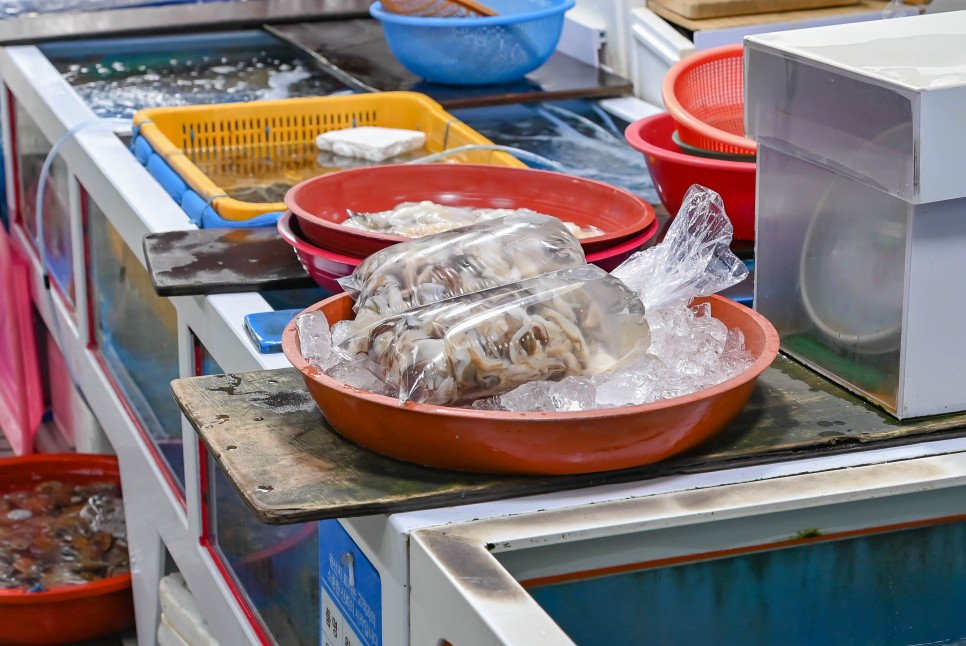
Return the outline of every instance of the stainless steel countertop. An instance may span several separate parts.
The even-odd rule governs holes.
[[[85,12],[30,15],[15,19],[0,20],[0,45],[33,44],[45,41],[144,33],[183,32],[208,28],[238,27],[326,19],[366,16],[372,0],[241,0],[230,2],[199,3]]]

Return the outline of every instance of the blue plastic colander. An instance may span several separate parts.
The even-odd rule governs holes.
[[[560,38],[565,12],[574,6],[576,0],[487,0],[483,3],[498,12],[498,16],[440,18],[394,14],[383,9],[380,1],[370,6],[370,15],[381,21],[389,49],[404,67],[427,81],[455,85],[476,85],[502,83],[516,80],[543,64],[552,54]]]

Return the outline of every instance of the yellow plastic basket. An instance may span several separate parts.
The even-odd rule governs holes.
[[[384,92],[333,97],[303,98],[228,104],[144,109],[133,117],[134,126],[150,145],[193,190],[210,203],[219,216],[227,220],[242,221],[267,213],[286,210],[283,202],[245,201],[229,196],[226,184],[241,179],[255,185],[278,183],[288,185],[327,171],[317,163],[316,137],[323,132],[359,126],[376,126],[417,130],[426,133],[426,150],[429,154],[472,144],[493,144],[488,139],[448,113],[436,102],[424,95],[412,92]],[[523,163],[507,153],[487,150],[456,153],[446,161],[524,167]]]

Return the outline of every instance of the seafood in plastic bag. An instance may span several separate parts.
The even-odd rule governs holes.
[[[584,264],[586,260],[579,242],[558,218],[530,212],[517,214],[391,246],[372,255],[360,264],[351,275],[339,280],[341,286],[355,297],[356,330],[392,314],[453,297]]]
[[[646,351],[649,343],[649,329],[641,300],[622,283],[594,265],[585,265],[463,295],[411,310],[382,320],[349,337],[340,347],[341,353],[349,357],[365,352],[388,386],[396,391],[401,401],[448,405],[506,392],[524,383],[535,381],[556,381],[572,375],[592,375],[617,367]]]

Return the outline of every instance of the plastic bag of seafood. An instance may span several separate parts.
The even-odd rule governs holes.
[[[580,243],[559,219],[533,212],[521,212],[501,218],[397,244],[375,253],[362,262],[351,275],[339,280],[340,285],[355,298],[356,330],[393,314],[446,299],[585,264],[586,260]]]
[[[648,311],[676,305],[686,305],[691,299],[716,293],[744,280],[748,273],[747,266],[729,250],[734,228],[725,212],[720,195],[711,189],[695,184],[690,187],[676,216],[660,244],[634,254],[611,273],[640,296]]]
[[[457,404],[506,392],[524,383],[535,381],[556,381],[572,375],[593,375],[623,365],[646,351],[650,337],[643,304],[624,284],[596,266],[585,265],[463,295],[407,311],[377,322],[346,339],[337,350],[348,359],[365,357],[391,389],[397,392],[399,400],[442,405]]]

